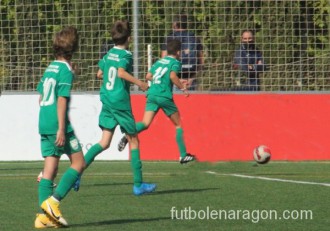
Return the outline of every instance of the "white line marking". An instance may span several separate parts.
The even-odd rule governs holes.
[[[291,183],[301,184],[318,185],[330,187],[330,183],[322,183],[316,182],[300,181],[290,180],[274,178],[265,177],[253,176],[238,174],[226,174],[218,173],[211,171],[206,171],[206,173],[216,175],[231,176],[243,178],[256,179],[272,181],[284,182]]]

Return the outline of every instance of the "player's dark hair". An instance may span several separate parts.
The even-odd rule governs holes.
[[[179,28],[183,29],[187,29],[188,20],[188,16],[183,14],[184,15],[179,14],[181,15],[176,15],[174,18],[174,23],[176,23],[176,26]]]
[[[112,40],[113,41],[115,45],[122,45],[126,43],[131,34],[131,31],[130,26],[128,21],[116,21],[111,30]]]
[[[173,39],[172,40],[168,40],[167,45],[167,54],[170,55],[176,55],[179,50],[180,52],[181,48],[181,42],[179,40]]]
[[[60,31],[56,33],[53,39],[53,51],[56,58],[61,57],[65,58],[67,60],[71,60],[72,57],[74,53],[78,50],[79,42],[79,37],[78,32],[76,28],[72,26],[67,26]]]

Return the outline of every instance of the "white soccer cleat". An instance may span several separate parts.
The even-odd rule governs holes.
[[[43,171],[41,171],[38,176],[37,179],[38,184],[39,183],[43,177]],[[53,186],[54,188],[58,185],[57,184],[53,182]]]
[[[37,178],[37,182],[41,182],[40,181],[43,176],[43,171],[41,171],[38,176]]]

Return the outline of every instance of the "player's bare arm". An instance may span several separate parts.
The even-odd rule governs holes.
[[[177,75],[173,70],[170,74],[170,78],[173,84],[178,87],[181,91],[183,91],[186,97],[190,96],[189,95],[189,92],[187,91],[186,86],[181,83]]]
[[[128,81],[140,87],[142,91],[146,91],[149,87],[147,83],[143,82],[140,80],[136,78],[135,78],[124,69],[122,68],[118,68],[118,77],[119,77]]]
[[[56,145],[61,147],[62,146],[65,144],[65,124],[67,105],[67,98],[63,97],[58,97],[57,107],[58,123],[58,129],[55,143]]]
[[[103,71],[100,69],[99,69],[96,76],[97,78],[102,79],[103,77]]]
[[[145,80],[152,81],[153,77],[152,73],[149,72],[147,73],[145,78],[147,79]]]

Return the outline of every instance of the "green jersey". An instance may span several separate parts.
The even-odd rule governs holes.
[[[154,64],[153,65],[149,71],[153,76],[153,78],[151,82],[151,84],[147,92],[147,95],[152,95],[159,96],[172,99],[173,95],[172,91],[173,87],[173,84],[170,78],[170,74],[173,70],[177,75],[179,73],[181,69],[181,65],[180,61],[179,61],[173,57],[169,56],[167,56],[159,60]]]
[[[73,79],[73,75],[71,67],[68,62],[55,60],[56,61],[51,62],[45,71],[42,78],[37,87],[37,91],[41,94],[41,98],[39,116],[39,133],[47,135],[48,134],[56,134],[58,130],[58,124],[57,105],[58,97],[66,97],[68,100],[66,113],[66,133],[73,131],[70,122],[68,118],[68,113],[70,98],[70,92],[72,85]]]
[[[98,64],[100,69],[103,73],[103,83],[101,88],[100,93],[101,102],[115,109],[124,110],[131,110],[130,93],[130,82],[118,77],[118,68],[122,68],[131,74],[133,70],[133,61],[131,52],[124,49],[119,48],[115,46],[100,60]]]

